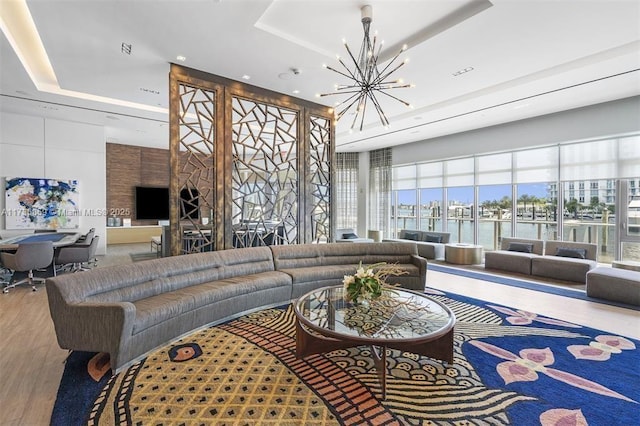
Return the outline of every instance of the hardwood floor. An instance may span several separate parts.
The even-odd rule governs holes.
[[[3,326],[0,347],[0,425],[48,425],[67,353],[58,347],[48,309],[45,288],[33,293],[29,287],[22,286],[0,295],[0,322]],[[427,278],[428,286],[517,308],[603,330],[611,333],[640,339],[640,311],[636,311],[497,284],[429,270]],[[148,244],[140,245],[123,245],[109,248],[109,255],[100,259],[100,266],[130,262],[128,251],[144,252],[149,250]]]

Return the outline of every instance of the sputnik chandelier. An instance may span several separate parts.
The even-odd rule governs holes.
[[[359,124],[359,130],[362,131],[368,102],[373,105],[383,126],[387,127],[389,122],[376,96],[381,94],[400,102],[406,106],[411,107],[409,103],[387,92],[394,89],[413,87],[413,85],[404,83],[401,79],[387,80],[391,75],[406,63],[408,59],[394,65],[397,58],[406,50],[407,46],[403,46],[397,54],[380,71],[378,60],[382,48],[383,42],[377,43],[377,35],[374,34],[372,43],[369,33],[372,20],[372,7],[368,4],[361,8],[361,20],[364,32],[364,38],[357,59],[353,54],[347,43],[343,40],[346,49],[350,58],[353,62],[353,69],[349,68],[339,56],[337,58],[344,71],[336,69],[324,64],[324,67],[351,80],[349,84],[337,85],[335,92],[320,94],[320,96],[327,96],[343,94],[349,95],[346,99],[336,105],[338,110],[336,116],[339,121],[350,109],[355,106],[355,116],[350,128],[352,130]]]

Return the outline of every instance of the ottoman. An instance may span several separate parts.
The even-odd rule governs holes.
[[[588,272],[586,276],[586,288],[587,296],[609,300],[633,305],[640,306],[640,272],[616,268],[598,267]]]

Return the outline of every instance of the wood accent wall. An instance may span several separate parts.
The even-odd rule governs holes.
[[[109,213],[120,213],[127,212],[131,214],[116,214],[121,218],[131,218],[133,226],[142,225],[157,225],[157,220],[135,220],[135,186],[168,187],[169,183],[170,169],[169,150],[107,143],[106,148],[106,171],[107,209]]]

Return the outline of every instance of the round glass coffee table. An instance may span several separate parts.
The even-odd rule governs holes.
[[[362,345],[370,345],[375,367],[381,384],[382,398],[386,398],[386,348],[410,352],[442,360],[453,364],[453,330],[456,319],[453,313],[448,307],[424,294],[394,287],[386,288],[382,296],[367,303],[355,304],[344,300],[342,285],[314,290],[300,297],[295,303],[294,307],[296,318],[296,357],[301,358],[309,355]]]

